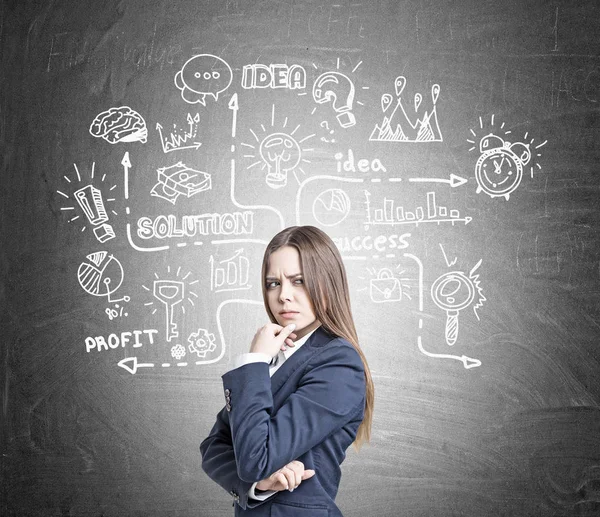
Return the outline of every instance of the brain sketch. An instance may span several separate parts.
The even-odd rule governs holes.
[[[130,142],[139,141],[146,144],[147,138],[147,130],[145,122],[139,113],[126,106],[116,108],[114,107],[97,115],[90,127],[90,132],[93,136],[102,138],[112,144],[120,142]]]

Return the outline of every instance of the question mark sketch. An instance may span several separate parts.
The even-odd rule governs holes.
[[[351,111],[353,106],[355,91],[354,83],[346,76],[338,72],[325,72],[318,77],[313,86],[313,100],[319,104],[331,102],[334,110],[337,114],[336,117],[341,127],[346,128],[356,125],[356,119]]]
[[[329,128],[328,122],[326,121],[322,121],[319,126],[327,130],[330,134],[334,134],[334,130]],[[327,138],[323,137],[321,137],[321,141],[328,143],[335,143],[335,139],[328,140]]]

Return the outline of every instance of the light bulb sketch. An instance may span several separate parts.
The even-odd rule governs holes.
[[[432,285],[431,290],[431,295],[434,302],[438,307],[446,312],[446,316],[445,336],[446,342],[450,347],[457,342],[459,327],[458,317],[460,312],[471,305],[477,297],[477,301],[473,309],[475,314],[478,319],[477,309],[481,306],[486,299],[482,291],[479,280],[479,275],[474,274],[483,261],[480,259],[467,275],[461,271],[452,271],[439,276]]]
[[[112,227],[108,222],[109,218],[105,202],[114,202],[116,199],[111,197],[104,200],[100,189],[90,183],[72,192],[76,202],[89,224],[93,226],[93,231],[95,236],[99,242],[103,243],[115,237],[114,231]],[[82,182],[82,177],[80,171],[74,163],[74,167],[78,182]],[[67,211],[76,210],[75,206],[69,205],[61,208],[61,211]],[[71,196],[57,189],[57,193],[66,199],[71,200]],[[91,169],[91,180],[94,180],[95,172],[95,161]],[[76,215],[68,220],[72,222],[80,219],[80,215]],[[70,185],[73,181],[66,174],[64,178]],[[117,187],[114,184],[108,191],[112,191]],[[102,184],[106,177],[105,173],[101,178]],[[114,215],[117,215],[117,211],[111,210]],[[85,231],[86,227],[84,225],[81,231]]]
[[[313,151],[313,148],[302,148],[304,142],[315,136],[315,133],[298,140],[295,135],[301,125],[297,125],[291,132],[277,131],[269,133],[264,125],[260,125],[264,133],[268,133],[261,140],[255,131],[250,130],[258,147],[258,157],[261,159],[250,164],[247,169],[260,165],[262,170],[266,170],[265,183],[275,190],[286,186],[289,172],[294,175],[298,184],[302,183],[297,177],[297,171],[305,175],[305,171],[301,167],[302,163],[311,163],[304,156],[304,152]],[[255,144],[241,143],[244,147],[252,149],[252,154],[245,154],[244,158],[257,158],[256,152],[257,148]],[[275,109],[272,105],[271,122],[271,127],[275,127]],[[287,116],[284,121],[282,129],[286,128],[288,124]]]
[[[261,143],[259,149],[260,156],[267,167],[266,184],[275,189],[285,186],[287,183],[287,173],[299,165],[301,157],[301,150],[299,144],[290,136],[284,133],[273,133],[265,138]]]

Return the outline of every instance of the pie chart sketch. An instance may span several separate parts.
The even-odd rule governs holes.
[[[315,198],[312,208],[315,219],[323,226],[334,226],[339,224],[349,215],[351,205],[349,197],[343,189],[333,188],[325,191]]]
[[[101,251],[87,255],[85,260],[79,266],[77,275],[80,285],[87,293],[97,297],[108,296],[110,302],[121,300],[112,300],[111,296],[122,284],[124,275],[122,266],[118,260],[111,254],[105,251]],[[129,297],[127,296],[121,299],[129,302]]]

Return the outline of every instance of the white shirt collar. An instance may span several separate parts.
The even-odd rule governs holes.
[[[295,346],[293,347],[288,347],[283,353],[284,356],[286,360],[302,346],[310,337],[317,329],[316,328],[310,332],[306,335],[299,339],[295,341],[294,340]]]

